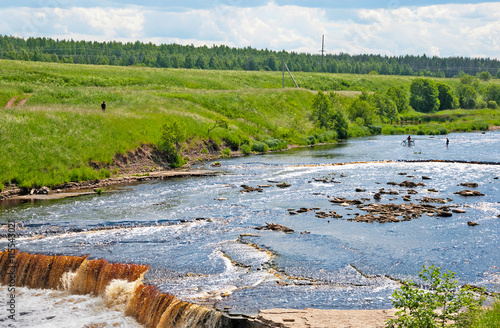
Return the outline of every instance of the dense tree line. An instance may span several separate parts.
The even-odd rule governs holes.
[[[325,55],[290,52],[283,51],[259,50],[250,47],[237,48],[220,45],[196,47],[192,45],[166,44],[158,45],[136,41],[125,43],[113,41],[109,42],[100,42],[65,40],[57,40],[41,37],[27,39],[0,35],[0,59],[106,65],[187,68],[226,70],[262,70],[281,71],[283,59],[291,71],[343,73],[451,77],[463,73],[474,76],[483,72],[491,76],[500,77],[500,61],[495,59],[456,57],[445,58],[422,56],[404,56],[392,57],[377,55],[351,55],[342,53]]]

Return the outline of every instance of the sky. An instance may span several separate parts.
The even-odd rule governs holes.
[[[145,42],[202,46],[227,45],[231,47],[294,51],[302,53],[320,54],[322,38],[324,34],[326,54],[378,54],[390,56],[419,55],[450,57],[454,56],[500,58],[500,2],[484,1],[370,0],[339,1],[315,0],[302,1],[298,0],[185,0],[181,1],[141,0],[116,1],[112,0],[0,0],[0,34],[22,37],[49,37],[55,39],[98,41]]]

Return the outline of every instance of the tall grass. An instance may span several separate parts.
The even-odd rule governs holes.
[[[492,307],[485,310],[481,312],[478,316],[473,319],[472,323],[471,328],[496,328],[500,327],[500,298],[497,298],[494,303]]]
[[[102,178],[111,175],[108,170],[94,170],[88,165],[92,162],[111,164],[115,155],[136,149],[142,144],[159,144],[161,136],[161,128],[167,121],[178,120],[183,122],[189,139],[215,139],[220,145],[224,143],[235,150],[243,144],[248,144],[253,140],[275,140],[287,135],[287,141],[280,141],[279,148],[288,142],[299,144],[312,125],[308,118],[310,101],[314,94],[305,90],[280,90],[280,74],[263,73],[227,72],[134,68],[54,64],[31,62],[0,61],[0,82],[1,108],[13,96],[30,97],[24,106],[0,109],[0,183],[7,185],[14,183],[25,188],[57,185],[72,181],[82,181]],[[228,129],[215,129],[208,134],[215,121],[222,118],[228,121]],[[100,108],[100,104],[104,99],[108,105],[105,113]],[[276,86],[274,90],[267,87]]]
[[[90,162],[111,164],[115,155],[135,149],[143,144],[159,145],[161,137],[161,128],[165,123],[178,120],[186,127],[187,148],[209,138],[220,150],[226,147],[246,153],[282,149],[289,144],[304,145],[337,140],[336,133],[317,129],[311,120],[311,104],[316,90],[383,91],[392,86],[408,87],[414,77],[310,73],[299,72],[294,75],[302,89],[296,89],[291,79],[286,79],[286,89],[282,89],[282,77],[280,72],[221,71],[78,65],[0,60],[0,184],[7,185],[14,183],[27,188],[44,185],[53,186],[67,182],[96,179],[109,176],[109,171],[91,169]],[[418,124],[395,126],[381,124],[376,130],[353,123],[349,125],[349,136],[354,137],[377,133],[414,133],[441,134],[454,129],[482,129],[489,124],[500,125],[500,111],[487,109],[466,112],[452,111],[430,120],[439,121],[441,125],[429,126],[421,114],[413,112],[404,114],[402,118]],[[13,97],[29,99],[25,105],[6,109],[5,104]],[[213,127],[220,120],[228,121],[227,128]],[[105,113],[101,111],[100,104],[104,99],[108,105]],[[445,80],[449,83],[458,83],[458,80]],[[348,105],[353,99],[344,98]]]

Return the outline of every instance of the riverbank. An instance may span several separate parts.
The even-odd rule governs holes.
[[[270,309],[260,311],[257,320],[267,324],[271,327],[296,328],[307,328],[311,327],[320,328],[348,328],[352,327],[361,328],[381,328],[385,327],[385,321],[395,317],[396,309],[380,310],[323,310],[307,308],[303,310],[285,309]]]
[[[119,154],[114,156],[113,165],[102,166],[96,163],[91,164],[97,169],[105,169],[118,172],[115,176],[109,178],[78,182],[70,182],[50,188],[45,187],[28,189],[19,187],[15,185],[9,186],[0,192],[0,200],[41,200],[66,198],[89,194],[96,194],[95,189],[101,188],[105,188],[117,185],[164,179],[203,176],[213,176],[220,173],[211,170],[199,169],[191,169],[191,167],[199,165],[206,162],[215,161],[226,158],[234,158],[245,156],[241,151],[234,151],[227,155],[223,156],[221,151],[202,152],[200,147],[196,147],[188,150],[182,155],[189,160],[185,165],[177,169],[162,168],[168,165],[155,151],[150,145],[141,145],[140,147],[125,154]],[[272,151],[272,149],[262,153],[253,153],[258,154],[280,152],[296,148],[312,147],[321,145],[334,144],[332,143],[318,143],[320,144],[306,146],[296,145],[290,145],[285,149]]]
[[[206,176],[213,176],[219,173],[207,170],[198,170],[180,169],[178,170],[171,170],[159,171],[148,173],[137,173],[116,177],[99,180],[95,180],[83,182],[71,182],[59,186],[53,190],[43,187],[38,189],[34,188],[28,191],[25,189],[16,187],[6,188],[0,195],[0,200],[19,201],[59,199],[99,193],[99,189],[116,185],[136,183],[141,182],[155,180],[161,180],[173,178],[195,177]]]

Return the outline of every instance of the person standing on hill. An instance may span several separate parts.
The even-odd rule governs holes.
[[[104,100],[101,105],[101,108],[104,113],[106,109],[106,104]]]

